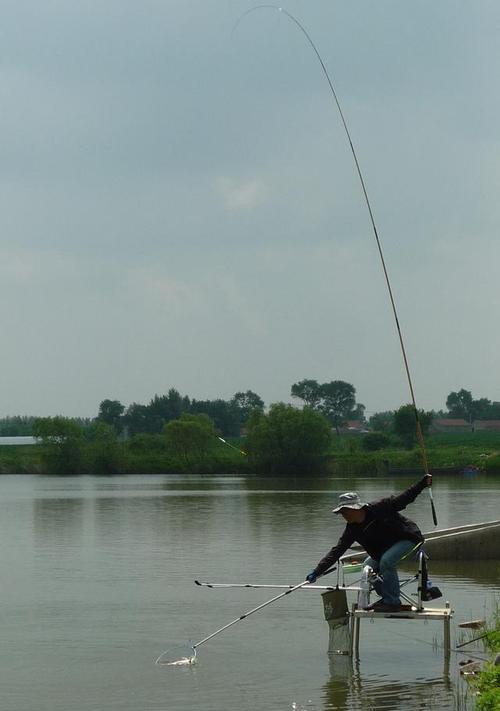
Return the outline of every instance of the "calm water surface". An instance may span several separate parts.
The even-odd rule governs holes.
[[[2,633],[0,637],[0,708],[4,711],[193,711],[329,711],[333,709],[471,709],[457,666],[465,655],[452,654],[448,670],[442,659],[442,624],[405,621],[366,623],[362,628],[360,664],[327,656],[328,628],[323,618],[320,594],[300,591],[245,620],[200,647],[198,662],[193,668],[155,667],[154,660],[165,648],[201,639],[276,593],[263,590],[212,590],[195,586],[193,580],[298,583],[335,541],[343,526],[330,512],[339,492],[355,488],[368,500],[403,488],[411,482],[404,479],[287,481],[235,478],[162,477],[60,478],[2,476],[0,480],[0,532]],[[498,596],[499,563],[431,564],[430,575],[456,610],[452,641],[464,639],[456,623],[490,614]],[[440,528],[498,518],[500,509],[500,478],[441,479],[434,488]],[[425,531],[433,528],[426,491],[406,511]]]

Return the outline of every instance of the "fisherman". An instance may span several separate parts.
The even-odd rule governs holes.
[[[382,599],[367,608],[377,612],[394,612],[401,609],[400,591],[397,565],[403,558],[407,557],[416,546],[425,540],[417,524],[398,513],[415,500],[424,488],[432,485],[432,475],[428,474],[401,494],[384,498],[365,504],[356,492],[348,492],[339,496],[339,504],[332,512],[342,515],[347,524],[338,542],[305,578],[311,584],[340,558],[354,542],[361,544],[369,555],[363,563],[369,566],[382,577],[374,587]]]

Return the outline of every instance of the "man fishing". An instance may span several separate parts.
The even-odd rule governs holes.
[[[305,578],[311,584],[340,558],[354,542],[361,544],[370,556],[363,563],[373,568],[383,579],[374,586],[383,599],[366,608],[379,612],[394,612],[401,609],[399,581],[396,565],[411,552],[417,544],[422,543],[424,539],[420,530],[414,522],[398,513],[414,500],[424,489],[432,484],[432,476],[429,474],[400,494],[384,498],[368,503],[362,503],[357,492],[348,492],[339,496],[339,504],[332,512],[342,515],[347,524],[338,542]]]

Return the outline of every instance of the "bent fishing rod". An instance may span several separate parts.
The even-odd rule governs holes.
[[[357,173],[368,212],[388,292],[401,350],[416,423],[416,432],[421,454],[424,471],[428,478],[430,474],[426,450],[409,364],[392,288],[377,227],[365,182],[344,113],[328,71],[320,53],[308,32],[298,19],[292,14],[283,8],[278,6],[265,4],[253,7],[242,15],[235,25],[234,30],[246,15],[261,9],[269,9],[278,11],[287,17],[299,30],[306,39],[318,60],[339,114],[350,148],[354,161]],[[438,524],[431,486],[428,486],[434,526]]]

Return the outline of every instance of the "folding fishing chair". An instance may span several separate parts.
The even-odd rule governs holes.
[[[418,611],[422,611],[424,607],[423,603],[443,596],[438,587],[433,586],[428,578],[427,557],[423,548],[423,543],[419,543],[398,561],[398,564],[406,560],[417,559],[417,571],[408,577],[400,579],[400,597]],[[359,561],[359,554],[345,554],[340,560],[339,575],[342,579],[340,587],[358,591],[358,609],[365,609],[370,603],[370,595],[374,591],[380,594],[380,588],[382,581],[382,576],[367,565]],[[417,598],[416,602],[401,589],[417,581],[417,592],[412,595]],[[361,572],[361,578],[352,584],[345,585],[345,576],[351,574]]]

